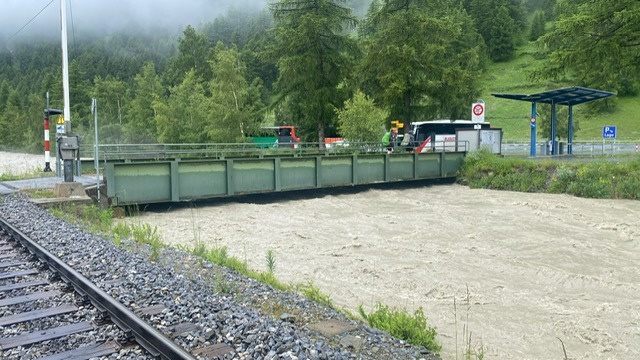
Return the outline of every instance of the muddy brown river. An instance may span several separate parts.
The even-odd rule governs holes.
[[[266,270],[265,254],[271,249],[276,256],[276,277],[287,283],[304,283],[310,281],[331,297],[334,305],[354,311],[361,304],[369,311],[378,303],[411,311],[422,307],[430,325],[436,327],[444,359],[461,359],[468,346],[464,332],[471,335],[471,350],[484,353],[484,359],[564,359],[564,350],[568,359],[640,359],[640,201],[583,199],[570,196],[470,189],[462,185],[446,184],[409,188],[369,189],[358,192],[328,192],[309,197],[254,197],[165,210],[147,211],[134,220],[157,226],[166,242],[192,246],[198,241],[213,247],[227,247],[231,255],[247,261],[254,270]]]

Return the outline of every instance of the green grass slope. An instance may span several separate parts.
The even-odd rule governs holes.
[[[481,80],[483,87],[481,98],[485,101],[486,111],[486,120],[491,122],[493,127],[503,129],[505,140],[528,140],[530,136],[531,103],[527,102],[496,98],[491,93],[524,94],[530,94],[556,88],[565,87],[573,85],[556,85],[549,83],[532,81],[528,75],[534,69],[541,66],[542,62],[534,57],[535,47],[530,42],[519,47],[515,58],[509,62],[490,64]],[[575,140],[602,140],[602,126],[617,126],[617,140],[622,141],[635,141],[640,139],[640,96],[634,97],[616,97],[616,105],[614,109],[596,114],[588,114],[585,105],[574,106],[574,120],[577,124],[578,129],[575,134]],[[537,121],[550,121],[551,112],[538,110],[539,116]],[[562,138],[566,138],[566,134],[559,134]],[[538,129],[538,137],[543,136]],[[609,89],[598,89],[607,91]]]

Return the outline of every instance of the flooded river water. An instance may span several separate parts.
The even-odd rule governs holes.
[[[358,192],[322,193],[313,197],[254,197],[233,201],[225,201],[167,210],[142,212],[140,220],[158,227],[166,242],[193,246],[196,239],[212,247],[226,246],[230,254],[248,262],[253,269],[266,270],[265,254],[271,249],[276,256],[276,277],[287,283],[304,283],[310,281],[331,297],[334,304],[354,311],[361,304],[369,311],[378,303],[412,311],[421,307],[443,343],[442,357],[448,359],[462,358],[466,345],[462,334],[466,328],[471,335],[471,349],[484,353],[485,359],[564,359],[563,345],[569,359],[640,359],[640,201],[582,199],[571,196],[468,189],[464,186],[447,184],[410,188],[368,189]]]

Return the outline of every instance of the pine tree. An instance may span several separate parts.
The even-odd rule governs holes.
[[[183,37],[178,40],[179,54],[171,60],[166,76],[167,83],[171,86],[179,85],[188,71],[193,70],[196,80],[202,84],[211,80],[211,68],[208,63],[211,57],[212,48],[211,43],[205,35],[196,31],[192,26],[187,26],[183,33]]]
[[[515,47],[513,33],[515,26],[514,21],[510,16],[506,6],[499,6],[496,10],[491,19],[491,25],[487,42],[488,52],[490,58],[496,62],[506,61],[512,58],[515,52]]]
[[[360,71],[362,86],[366,93],[375,98],[379,105],[390,111],[391,120],[396,119],[401,120],[407,129],[414,119],[432,119],[457,114],[460,103],[468,103],[477,91],[475,79],[480,72],[482,40],[470,25],[472,22],[461,7],[454,6],[455,1],[443,1],[437,4],[414,0],[386,1],[380,11],[372,16],[375,20],[372,35],[365,39],[365,54]]]
[[[558,18],[552,31],[541,37],[537,42],[544,51],[550,51],[544,67],[533,75],[538,78],[544,78],[556,81],[568,80],[575,84],[618,92],[619,95],[637,93],[640,80],[640,68],[637,63],[640,56],[640,2],[636,0],[621,0],[615,1],[601,0],[579,1],[559,0],[556,6]],[[606,105],[606,101],[597,104]]]
[[[545,31],[546,16],[543,10],[539,10],[535,12],[530,29],[529,40],[536,41],[540,36],[544,35]]]
[[[281,0],[269,5],[276,22],[276,43],[271,54],[278,59],[279,76],[276,87],[281,93],[281,104],[290,104],[286,116],[300,116],[292,121],[309,129],[319,142],[323,144],[326,128],[334,123],[336,116],[334,109],[342,106],[345,96],[337,87],[350,75],[352,66],[348,55],[356,47],[353,41],[344,31],[355,28],[356,21],[348,7],[344,6],[345,0]]]

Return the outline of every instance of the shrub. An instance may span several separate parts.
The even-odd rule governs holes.
[[[361,316],[367,321],[370,326],[387,331],[392,335],[398,338],[405,340],[409,343],[419,346],[423,346],[428,349],[437,353],[441,350],[441,346],[436,339],[437,332],[434,328],[427,325],[427,319],[424,314],[422,308],[417,309],[412,316],[405,311],[400,311],[395,308],[389,308],[388,306],[378,303],[372,313],[366,314],[362,306],[359,306],[358,310]]]
[[[619,163],[604,160],[581,163],[567,163],[560,160],[544,160],[513,158],[503,158],[482,150],[468,154],[458,174],[458,181],[473,188],[482,188],[528,192],[566,193],[576,196],[591,198],[607,198],[638,199],[640,194],[640,159]]]

